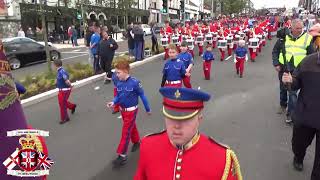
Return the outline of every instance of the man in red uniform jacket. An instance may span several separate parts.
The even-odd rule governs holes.
[[[242,180],[239,162],[234,152],[229,148],[216,142],[211,138],[200,133],[198,128],[203,119],[202,110],[204,106],[204,101],[211,99],[209,94],[197,90],[186,88],[174,88],[166,87],[160,89],[160,93],[163,95],[164,99],[163,113],[165,116],[166,131],[148,136],[143,139],[141,145],[138,167],[134,180],[177,180],[181,179],[188,180]]]

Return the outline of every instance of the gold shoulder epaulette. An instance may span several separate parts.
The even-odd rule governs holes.
[[[238,180],[243,180],[242,174],[240,168],[240,164],[238,159],[235,153],[231,149],[227,149],[226,154],[226,162],[224,172],[222,177],[221,180],[227,180],[229,176],[235,177]]]
[[[214,137],[209,137],[211,136],[208,137],[211,142],[220,146],[226,149],[230,149],[230,147],[228,145],[218,142],[217,141],[212,138]]]
[[[156,133],[151,133],[144,136],[144,137],[148,137],[162,134],[166,132],[166,130],[165,129],[161,131]]]

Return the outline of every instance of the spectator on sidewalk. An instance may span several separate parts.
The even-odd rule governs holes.
[[[32,39],[36,38],[34,36],[34,33],[31,27],[29,27],[26,34],[28,38]]]
[[[135,52],[134,54],[135,49],[134,38],[133,30],[133,26],[134,26],[132,22],[128,27],[127,32],[128,45],[129,55],[131,59],[131,56],[135,56]]]
[[[157,37],[155,30],[155,22],[152,22],[151,25],[151,29],[152,37],[151,35],[152,45],[152,52],[158,54],[159,54],[159,48],[158,44]]]
[[[99,57],[98,59],[97,51],[101,37],[100,36],[100,27],[95,27],[94,30],[95,33],[91,36],[90,45],[91,52],[94,58],[93,66],[95,74],[98,74],[101,70],[99,62]]]
[[[144,32],[141,26],[141,25],[140,21],[138,24],[134,26],[133,31],[134,36],[135,52],[135,61],[139,61],[143,59],[144,57]]]
[[[72,33],[73,47],[78,46],[77,37],[78,39],[78,32],[74,25],[72,27]]]
[[[94,58],[91,51],[90,46],[91,38],[94,33],[94,26],[89,26],[89,27],[86,33],[85,38],[86,42],[86,46],[88,49],[88,53],[89,57],[88,59],[89,65],[93,65],[93,60]]]
[[[41,29],[38,27],[36,27],[36,41],[43,41],[44,39],[44,35],[42,29]]]
[[[111,67],[115,52],[118,48],[118,45],[114,39],[110,36],[109,35],[107,31],[102,31],[102,38],[103,38],[100,42],[97,53],[98,57],[100,60],[100,64],[103,70],[105,71],[106,75],[105,80],[105,84],[107,84],[111,82],[112,73],[111,70],[112,67]]]
[[[68,45],[71,40],[71,44],[73,44],[72,33],[72,28],[70,25],[67,32],[68,36]]]
[[[60,41],[61,44],[61,41],[64,45],[64,38],[65,40],[64,35],[64,29],[62,25],[61,25],[58,30],[59,37]]]
[[[293,90],[300,90],[296,106],[292,114],[293,125],[292,148],[294,156],[293,163],[294,168],[298,171],[303,171],[303,163],[306,153],[307,148],[310,146],[314,138],[316,137],[315,150],[315,155],[313,168],[311,176],[311,180],[319,180],[320,178],[320,113],[319,109],[320,105],[320,77],[320,29],[320,24],[317,24],[310,29],[310,34],[316,37],[315,44],[316,50],[317,48],[317,53],[314,53],[304,58],[304,59],[295,70],[292,75],[289,73],[283,73],[282,80],[284,84],[290,83]]]
[[[25,37],[25,33],[22,28],[21,26],[20,29],[18,32],[17,37]]]

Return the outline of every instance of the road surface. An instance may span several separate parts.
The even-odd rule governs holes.
[[[192,84],[195,89],[199,87],[213,95],[212,100],[205,105],[204,117],[200,131],[231,147],[237,153],[245,180],[306,180],[310,178],[314,155],[314,144],[309,148],[305,161],[305,169],[302,173],[294,171],[292,165],[291,139],[292,127],[285,124],[284,117],[276,114],[278,106],[278,85],[277,76],[271,64],[271,53],[274,40],[263,49],[263,54],[259,55],[255,63],[247,62],[243,79],[236,77],[232,60],[224,62],[214,61],[212,71],[212,77],[210,81],[204,80],[203,76],[201,60],[197,57],[192,75]],[[106,110],[105,104],[113,98],[113,84],[104,85],[102,80],[72,91],[71,99],[78,104],[77,112],[71,116],[71,121],[63,125],[59,124],[59,111],[56,97],[24,109],[27,118],[33,127],[50,131],[50,136],[47,140],[50,155],[55,162],[51,170],[49,180],[61,179],[66,180],[128,180],[132,178],[136,169],[139,152],[129,154],[129,163],[121,169],[112,169],[111,161],[116,157],[115,151],[120,138],[121,128],[121,120],[118,114],[112,115],[110,110]],[[161,72],[164,62],[159,59],[136,68],[132,70],[132,75],[141,80],[152,108],[152,116],[147,116],[141,102],[137,122],[141,136],[154,132],[158,132],[164,128],[164,119],[161,113],[162,99],[158,91],[161,79]],[[99,85],[100,90],[93,90]]]

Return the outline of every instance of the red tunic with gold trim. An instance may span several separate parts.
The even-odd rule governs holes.
[[[175,179],[192,180],[242,180],[239,163],[235,154],[228,148],[215,142],[211,139],[204,135],[197,135],[186,145],[182,148],[179,149],[171,143],[166,132],[164,132],[146,137],[142,140],[140,152],[140,158],[137,171],[134,180],[171,180]]]
[[[163,30],[162,28],[160,32],[163,36],[165,33],[169,36],[168,40],[169,38],[169,44],[171,41],[170,42],[171,37],[172,33],[173,35],[173,30],[169,25],[167,28],[166,26]]]
[[[207,26],[206,25],[202,25],[201,30],[201,31],[203,34],[207,34],[209,31]]]
[[[210,27],[210,32],[217,32],[218,30],[217,25],[215,24],[210,24],[209,29]]]
[[[262,28],[258,27],[256,27],[255,26],[254,31],[256,35],[261,34],[263,34],[263,32]]]

